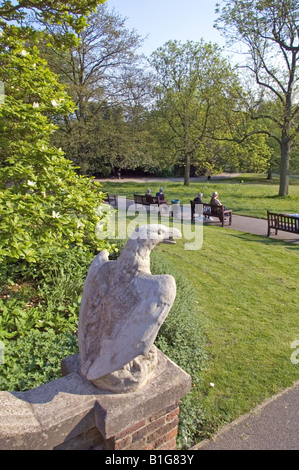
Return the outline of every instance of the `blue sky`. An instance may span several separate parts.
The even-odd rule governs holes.
[[[215,11],[216,0],[111,0],[107,0],[106,5],[110,11],[113,8],[123,17],[127,18],[126,25],[128,29],[134,29],[143,37],[148,36],[142,49],[143,53],[148,56],[155,50],[169,40],[179,40],[183,42],[189,40],[198,41],[202,38],[207,42],[219,43],[220,47],[224,45],[224,40],[218,31],[212,27],[216,18]]]

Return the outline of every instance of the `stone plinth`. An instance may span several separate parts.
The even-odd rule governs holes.
[[[62,370],[65,376],[59,379],[26,392],[0,392],[0,450],[14,450],[84,449],[121,450],[158,449],[175,449],[179,412],[179,401],[189,392],[191,385],[190,376],[183,371],[158,350],[158,365],[152,380],[141,389],[131,393],[117,394],[98,389],[94,384],[88,381],[79,373],[80,365],[79,354],[66,359],[62,362]]]

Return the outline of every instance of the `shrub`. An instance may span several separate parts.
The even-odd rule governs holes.
[[[33,45],[29,46],[20,37],[18,28],[5,25],[1,33],[0,54],[0,80],[5,84],[5,101],[0,106],[0,261],[25,260],[29,263],[35,263],[41,258],[51,257],[55,253],[60,252],[74,244],[79,247],[87,244],[97,251],[109,245],[97,237],[95,229],[98,223],[103,220],[103,213],[97,210],[104,197],[98,184],[92,183],[90,179],[78,176],[71,162],[66,159],[62,151],[50,145],[50,137],[56,128],[47,118],[71,113],[74,107],[57,78],[49,69],[46,62],[40,58],[37,47]]]
[[[77,337],[70,333],[66,333],[58,335],[52,330],[43,331],[35,330],[30,330],[23,336],[14,341],[5,342],[4,358],[5,363],[0,366],[0,389],[8,391],[25,391],[53,380],[61,376],[61,360],[65,357],[74,354],[78,352]]]
[[[159,250],[154,250],[151,255],[151,270],[153,274],[169,274],[173,275],[176,281],[177,289],[176,299],[170,312],[164,323],[162,324],[155,343],[158,348],[191,376],[192,384],[191,391],[182,399],[180,407],[180,418],[178,438],[178,447],[183,448],[190,446],[194,441],[197,430],[201,428],[204,417],[204,413],[198,409],[198,401],[195,396],[196,390],[196,386],[201,382],[201,372],[205,367],[208,357],[205,348],[205,336],[203,332],[195,310],[195,298],[194,291],[185,280],[183,276]]]

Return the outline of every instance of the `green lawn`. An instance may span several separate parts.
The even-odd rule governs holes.
[[[262,402],[295,382],[299,377],[299,364],[292,364],[292,342],[299,340],[299,297],[299,247],[290,243],[243,233],[226,228],[204,225],[203,230],[203,244],[201,249],[190,251],[184,249],[186,240],[179,240],[176,245],[161,245],[152,252],[152,273],[168,273],[175,277],[177,285],[177,297],[169,315],[161,328],[156,343],[161,350],[192,376],[192,390],[182,401],[181,408],[178,444],[180,448],[191,446],[215,432],[222,426],[249,411]],[[1,266],[0,313],[0,337],[5,343],[5,364],[0,366],[0,390],[27,390],[60,376],[60,360],[78,351],[76,333],[80,299],[87,271],[93,255],[89,250],[73,248],[38,269],[32,266],[28,272],[20,272],[19,266]],[[256,194],[259,184],[248,182],[244,184],[221,183],[222,187],[243,188],[247,196],[251,186]],[[117,184],[117,193],[121,194],[126,186]],[[121,250],[126,241],[117,241]],[[180,187],[176,182],[172,189],[178,191]],[[134,217],[127,221],[133,227]],[[291,190],[298,190],[298,185],[292,185]],[[262,185],[264,191],[273,187]]]
[[[133,198],[133,194],[145,194],[147,188],[151,187],[152,195],[156,193],[162,184],[165,194],[169,202],[173,199],[179,199],[181,204],[187,204],[200,192],[204,193],[203,202],[209,202],[212,191],[218,191],[220,201],[228,208],[232,209],[234,214],[245,215],[262,218],[267,218],[267,209],[278,212],[299,213],[299,178],[290,178],[289,195],[285,197],[277,197],[279,187],[278,178],[269,181],[262,175],[250,175],[246,174],[237,178],[222,180],[203,181],[199,183],[192,182],[188,187],[184,186],[182,182],[160,181],[153,183],[118,182],[103,182],[102,187],[105,192],[129,198]]]
[[[298,320],[299,304],[298,292],[299,284],[299,252],[298,247],[285,243],[218,227],[205,226],[203,247],[197,251],[186,251],[181,240],[174,246],[160,245],[158,249],[160,256],[167,262],[168,270],[175,275],[179,272],[195,293],[195,299],[190,301],[190,307],[205,336],[205,347],[209,357],[205,369],[199,372],[201,380],[192,390],[193,404],[202,416],[201,425],[197,428],[195,440],[200,440],[217,430],[220,426],[232,421],[299,379],[299,365],[292,364],[291,359],[292,350],[291,343],[299,338],[299,324]]]

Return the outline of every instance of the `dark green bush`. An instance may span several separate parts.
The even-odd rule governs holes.
[[[195,311],[195,297],[194,292],[182,275],[166,258],[159,250],[153,250],[151,257],[151,268],[152,274],[169,274],[173,275],[176,281],[177,289],[177,295],[173,306],[168,316],[162,326],[159,332],[155,343],[157,347],[173,361],[191,376],[192,382],[192,388],[188,395],[182,399],[180,406],[180,418],[178,438],[178,444],[179,448],[188,448],[194,441],[194,437],[199,429],[201,429],[204,418],[204,414],[202,410],[198,410],[198,401],[195,396],[196,390],[196,385],[201,381],[201,372],[205,366],[208,358],[205,348],[205,337]]]
[[[56,335],[53,330],[42,331],[32,329],[25,335],[13,341],[4,341],[4,364],[0,364],[0,389],[8,391],[25,391],[58,378],[61,376],[60,368],[62,358],[76,353],[78,348],[76,335],[69,333]]]

